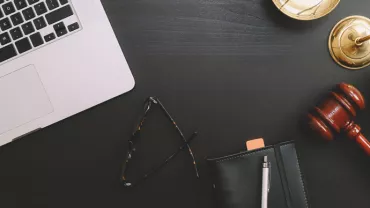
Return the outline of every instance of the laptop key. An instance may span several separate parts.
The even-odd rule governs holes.
[[[28,8],[22,11],[23,15],[25,19],[25,20],[29,20],[35,17],[35,14],[31,6],[30,8]]]
[[[61,22],[56,24],[53,26],[53,27],[55,31],[55,32],[57,35],[59,37],[64,35],[67,34],[67,30],[63,22]]]
[[[47,25],[44,18],[42,17],[38,17],[40,18],[35,19],[33,22],[37,30],[38,30],[47,26]]]
[[[55,39],[56,37],[54,33],[50,33],[52,34],[49,34],[45,36],[44,37],[45,41],[48,42]]]
[[[0,27],[2,31],[4,31],[10,29],[12,27],[10,22],[9,18],[5,18],[1,20],[0,21]]]
[[[44,42],[40,33],[38,32],[36,33],[31,35],[30,38],[32,43],[34,47],[37,47],[43,44],[44,44]]]
[[[1,45],[5,45],[11,42],[10,36],[9,36],[8,32],[6,32],[1,34],[0,35],[0,41]]]
[[[2,6],[3,10],[6,15],[9,15],[15,12],[15,8],[12,2],[9,2],[3,5]]]
[[[17,55],[17,53],[15,49],[13,44],[9,44],[11,45],[8,45],[0,49],[0,62],[2,62],[11,58]]]
[[[72,8],[68,5],[66,6],[65,6],[45,15],[45,17],[47,21],[49,24],[53,24],[62,20],[68,17],[73,15],[73,13]]]
[[[21,14],[19,12],[15,14],[10,17],[14,26],[16,26],[24,22],[24,21]]]
[[[17,48],[19,53],[23,53],[31,49],[32,49],[31,43],[30,42],[27,37],[24,38],[16,42],[15,44]]]
[[[10,30],[11,37],[12,35],[13,40],[16,40],[22,37],[23,37],[23,35],[19,27],[17,27]]]
[[[68,2],[68,0],[59,0],[61,5],[67,4]]]
[[[59,5],[59,4],[57,0],[46,0],[46,3],[49,9],[50,10],[54,9],[60,6]]]
[[[36,3],[40,0],[28,0],[29,5],[31,5]]]
[[[20,10],[26,7],[27,5],[26,0],[14,0],[14,4],[15,4],[17,9]]]
[[[35,12],[36,10],[37,15],[41,15],[47,12],[47,9],[44,3],[45,2],[41,2],[37,4],[34,6]]]
[[[33,33],[35,30],[31,22],[30,22],[23,24],[22,27],[24,34],[27,35]]]
[[[68,26],[68,30],[71,32],[75,30],[79,29],[79,25],[76,21],[76,23],[74,23]]]

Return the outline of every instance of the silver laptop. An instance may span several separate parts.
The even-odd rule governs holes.
[[[102,6],[100,0],[0,0],[0,145],[8,143],[29,133],[45,127],[70,116],[131,90],[134,86],[134,80]]]

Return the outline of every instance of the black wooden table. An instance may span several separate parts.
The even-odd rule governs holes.
[[[21,207],[53,208],[78,207],[100,208],[131,207],[175,207],[179,208],[200,207],[213,207],[211,183],[204,158],[208,156],[219,156],[243,150],[245,140],[257,137],[264,137],[267,144],[296,139],[302,168],[307,185],[310,203],[312,208],[327,208],[370,207],[370,202],[370,160],[352,141],[341,138],[331,143],[326,143],[308,133],[303,122],[307,111],[329,90],[337,83],[344,81],[355,85],[370,99],[370,68],[353,72],[341,68],[332,61],[327,48],[327,41],[330,30],[341,18],[356,14],[370,17],[370,0],[343,0],[332,14],[316,21],[304,22],[292,20],[279,13],[270,0],[104,0],[103,3],[136,80],[137,85],[133,91],[24,138],[0,148],[0,207],[8,208]],[[201,178],[196,180],[190,159],[186,152],[182,153],[164,169],[134,190],[124,189],[118,182],[121,166],[127,146],[127,140],[142,109],[144,98],[154,95],[158,96],[188,137],[196,128],[200,134],[192,144],[201,169]],[[133,167],[132,172],[141,173],[144,168],[154,164],[180,144],[174,131],[159,112],[154,112],[143,134],[141,153],[136,158],[142,167]],[[370,109],[359,114],[357,121],[363,128],[364,135],[370,135]]]

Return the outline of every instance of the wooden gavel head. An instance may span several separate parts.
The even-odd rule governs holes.
[[[360,133],[361,129],[358,125],[354,123],[353,119],[356,115],[357,111],[365,108],[365,102],[363,97],[360,91],[353,86],[345,83],[340,83],[342,84],[338,84],[337,89],[331,92],[327,99],[318,105],[313,112],[308,114],[309,122],[310,127],[315,131],[323,138],[327,140],[333,140],[336,133],[344,132],[347,136],[349,138],[356,141],[365,151],[370,156],[370,142]]]

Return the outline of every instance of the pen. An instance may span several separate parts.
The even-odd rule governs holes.
[[[262,193],[261,208],[268,208],[268,196],[270,188],[270,173],[271,169],[269,161],[267,156],[264,156],[264,158],[262,170]]]

